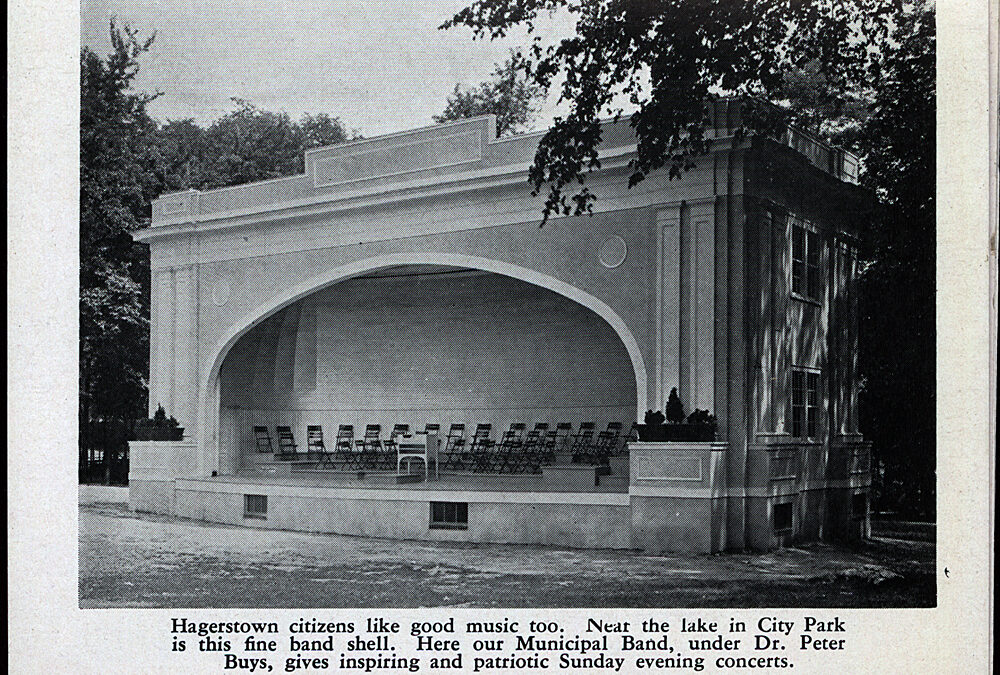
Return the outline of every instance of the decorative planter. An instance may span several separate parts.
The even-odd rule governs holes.
[[[184,427],[178,427],[174,428],[168,427],[135,426],[135,440],[140,441],[179,441],[183,440]]]
[[[642,424],[635,425],[641,442],[710,442],[715,440],[715,426],[708,424],[697,424],[679,423],[675,424],[652,425]]]

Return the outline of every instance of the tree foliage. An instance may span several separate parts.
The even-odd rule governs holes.
[[[130,26],[118,27],[113,21],[109,29],[113,50],[105,59],[85,47],[81,53],[80,221],[80,372],[81,422],[97,418],[130,419],[145,407],[144,381],[148,366],[148,252],[132,241],[130,233],[146,222],[149,200],[154,189],[149,159],[144,150],[156,126],[146,113],[146,106],[155,96],[133,91],[131,87],[138,70],[138,57],[150,48],[153,38],[141,42]]]
[[[781,86],[775,94],[777,99],[775,103],[786,108],[789,123],[818,137],[831,144],[848,148],[856,148],[862,128],[870,117],[874,89],[862,83],[851,83],[846,89],[843,83],[831,82],[820,70],[818,62],[814,60],[799,67],[791,67],[783,73]]]
[[[900,17],[892,39],[897,46],[884,54],[880,66],[881,76],[870,107],[870,118],[862,128],[857,144],[864,161],[863,183],[877,194],[877,209],[863,237],[863,257],[867,265],[862,276],[860,369],[863,380],[861,407],[863,431],[871,440],[880,471],[877,477],[882,505],[917,517],[935,514],[935,390],[936,372],[935,349],[935,177],[936,173],[935,32],[933,7],[922,3]]]
[[[439,115],[434,116],[433,120],[438,123],[468,118],[493,113],[496,117],[496,134],[500,137],[528,131],[536,118],[541,103],[545,95],[545,90],[527,78],[520,65],[516,55],[512,54],[503,64],[496,65],[492,78],[464,91],[458,83],[447,99],[445,110]]]
[[[132,241],[130,233],[144,224],[154,184],[145,148],[155,125],[146,112],[146,105],[156,96],[132,91],[132,83],[138,71],[138,58],[149,49],[153,39],[141,40],[130,26],[118,27],[113,20],[110,25],[112,52],[104,58],[85,47],[80,54],[80,247],[79,433],[81,460],[96,444],[101,446],[103,480],[108,481],[124,452],[130,422],[146,408],[146,375],[148,368],[149,265],[147,248]]]
[[[299,122],[293,121],[287,113],[278,113],[262,110],[246,100],[233,98],[234,110],[215,121],[206,128],[199,127],[193,120],[170,121],[156,132],[157,173],[166,192],[190,188],[210,189],[292,175],[304,171],[303,152],[309,148],[342,143],[355,137],[344,126],[338,118],[324,113],[303,116]]]
[[[600,167],[597,148],[601,138],[600,117],[622,114],[621,95],[636,109],[629,117],[638,139],[629,185],[638,183],[651,171],[666,166],[672,178],[680,177],[706,149],[706,99],[723,93],[777,101],[788,72],[811,67],[830,90],[843,90],[873,74],[874,59],[891,32],[896,0],[747,0],[741,3],[724,0],[479,0],[450,18],[442,27],[467,26],[476,38],[501,38],[517,25],[533,36],[530,46],[516,53],[519,65],[535,84],[546,89],[560,78],[560,100],[569,107],[541,139],[529,177],[536,191],[548,190],[542,217],[589,212],[594,198],[585,185],[586,172]],[[534,32],[539,16],[555,11],[567,12],[575,21],[575,33],[551,45]]]

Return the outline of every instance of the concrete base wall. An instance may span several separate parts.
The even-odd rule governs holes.
[[[631,505],[631,522],[635,546],[649,553],[682,552],[710,553],[723,550],[722,527],[725,514],[726,499],[666,497],[633,497]]]
[[[559,499],[577,503],[558,503],[546,500],[546,495],[537,493],[457,493],[451,497],[446,494],[424,496],[428,491],[380,490],[381,498],[373,498],[361,490],[358,497],[341,496],[345,492],[317,488],[301,489],[298,496],[286,486],[179,481],[174,503],[176,515],[199,520],[252,527],[418,540],[551,545],[582,548],[626,549],[632,546],[630,511],[625,495],[598,495],[595,503],[585,503],[587,495],[559,495]],[[430,501],[460,501],[468,503],[468,530],[430,528]],[[244,494],[267,494],[267,519],[244,515]],[[513,503],[504,499],[521,499],[522,503]]]
[[[197,471],[197,447],[193,441],[183,440],[181,441],[129,441],[129,503],[132,510],[168,515],[174,513],[174,478],[195,475]]]
[[[129,503],[129,488],[125,487],[98,485],[80,485],[78,491],[78,504],[88,504],[117,503]]]
[[[768,550],[810,541],[846,541],[870,536],[870,523],[867,507],[863,513],[853,513],[853,499],[856,494],[867,494],[867,488],[826,488],[809,490],[794,494],[766,497],[752,497],[747,499],[749,547],[755,550]],[[773,517],[775,504],[792,503],[793,522],[790,530],[775,533]]]
[[[592,478],[578,488],[547,482],[545,476],[531,477],[534,483],[519,483],[517,491],[457,489],[426,484],[416,488],[342,487],[303,484],[292,477],[276,480],[202,478],[195,475],[193,443],[146,442],[132,444],[135,461],[130,474],[129,503],[133,510],[253,527],[419,540],[552,545],[584,548],[641,549],[649,553],[678,552],[706,553],[746,547],[761,551],[813,540],[842,540],[870,535],[865,476],[856,476],[841,485],[801,490],[792,482],[776,484],[769,496],[736,496],[728,494],[721,469],[726,456],[726,443],[631,443],[629,457],[629,493],[594,491],[592,468],[582,467]],[[467,503],[467,529],[440,529],[430,527],[430,503],[435,501]],[[734,500],[745,500],[747,543],[738,545],[727,539],[727,515]],[[259,518],[244,514],[244,495],[267,495],[267,517]],[[778,504],[791,504],[792,526],[776,533],[773,512]]]
[[[174,515],[174,495],[175,485],[173,480],[148,480],[130,479],[129,490],[129,503],[131,510],[166,515]]]

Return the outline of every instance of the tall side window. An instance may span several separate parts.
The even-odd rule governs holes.
[[[818,431],[819,410],[819,373],[800,370],[792,370],[791,403],[791,433],[794,438],[816,438]]]
[[[820,301],[822,296],[822,278],[820,266],[820,257],[822,245],[818,234],[800,225],[792,225],[792,293],[805,298]]]

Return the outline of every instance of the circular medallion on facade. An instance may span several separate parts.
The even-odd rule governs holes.
[[[222,306],[227,303],[231,295],[231,284],[229,280],[225,278],[216,281],[212,291],[212,300],[216,306]]]
[[[606,267],[611,268],[615,268],[621,265],[625,260],[627,253],[626,243],[622,237],[615,235],[606,239],[600,247],[599,256],[600,262]]]

